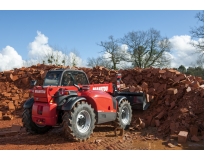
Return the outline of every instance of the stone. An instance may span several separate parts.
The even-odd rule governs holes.
[[[200,85],[198,81],[193,81],[195,82],[191,83],[191,86],[195,88],[201,87],[200,86]]]
[[[198,133],[198,127],[193,125],[191,125],[189,129],[190,129],[190,135],[193,136],[195,135],[196,137]]]
[[[170,129],[171,133],[175,133],[174,132],[176,128],[175,124],[176,123],[172,122],[170,124]]]
[[[3,116],[3,120],[12,120],[13,118],[13,116],[11,115],[6,114],[4,115]]]
[[[178,143],[185,143],[187,140],[188,132],[184,131],[180,131],[178,135]]]
[[[139,118],[140,124],[138,125],[142,128],[145,128],[145,124],[142,119]]]
[[[189,111],[187,108],[182,108],[179,110],[183,113],[185,113]]]
[[[173,108],[175,105],[175,101],[174,101],[170,103],[170,107]]]
[[[188,87],[186,90],[186,92],[190,92],[191,91],[191,87]]]
[[[155,119],[155,123],[156,127],[160,126],[160,121],[157,119]]]
[[[162,74],[166,72],[166,70],[159,70],[159,74]]]
[[[96,138],[95,143],[99,144],[102,140],[101,139],[97,139]]]
[[[160,85],[160,83],[153,83],[155,91],[156,90],[157,90]]]
[[[3,119],[3,115],[1,110],[0,113],[0,120]]]
[[[177,94],[178,90],[175,88],[171,88],[167,89],[167,94]]]
[[[24,78],[23,77],[22,82],[25,86],[26,85],[28,84],[28,77]]]
[[[148,88],[148,84],[145,82],[143,82],[141,86],[144,90],[145,89]]]
[[[135,88],[136,87],[133,86],[129,87],[129,91],[132,92],[136,91],[135,90]]]
[[[168,146],[171,148],[177,147],[171,143],[168,143]]]
[[[23,96],[23,98],[29,98],[29,93],[25,93]]]
[[[115,136],[117,136],[120,135],[118,136],[123,136],[124,134],[124,129],[120,128],[121,127],[116,127],[114,131]],[[117,133],[117,131],[121,131],[120,132],[118,135]]]
[[[19,96],[14,96],[16,97],[11,97],[13,101],[16,100],[20,99],[19,98]]]
[[[153,117],[150,115],[145,117],[145,122],[146,126],[150,126],[151,122]]]
[[[191,141],[198,142],[201,140],[195,135],[191,137]]]
[[[154,118],[156,119],[160,119],[164,116],[165,112],[165,110],[163,110]]]
[[[13,101],[10,101],[8,105],[9,106],[9,110],[15,110],[15,105],[14,107]]]

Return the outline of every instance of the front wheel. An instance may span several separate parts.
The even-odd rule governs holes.
[[[95,118],[94,109],[87,103],[83,101],[81,103],[77,103],[73,108],[71,111],[65,111],[63,117],[63,127],[64,133],[67,138],[73,139],[79,141],[88,139],[93,132],[95,125]]]
[[[22,119],[23,125],[26,129],[27,132],[31,133],[35,134],[33,133],[42,134],[47,132],[52,128],[51,126],[43,125],[39,125],[33,122],[32,119],[32,110],[31,108],[27,109],[28,108],[24,109],[22,116]]]
[[[128,129],[130,125],[132,117],[132,111],[130,103],[126,100],[122,100],[122,101],[119,105],[117,113],[116,123],[117,127],[119,127],[123,129]]]

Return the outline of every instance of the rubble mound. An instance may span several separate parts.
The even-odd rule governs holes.
[[[175,70],[171,69],[148,68],[144,69],[138,68],[119,70],[112,70],[102,67],[86,68],[80,67],[78,68],[66,66],[60,66],[39,64],[28,67],[24,67],[8,71],[0,72],[0,119],[7,120],[12,119],[13,114],[18,110],[21,109],[25,100],[29,98],[29,89],[31,89],[30,82],[32,80],[37,80],[37,85],[43,85],[43,80],[48,70],[58,68],[63,68],[78,69],[82,70],[86,73],[91,84],[94,83],[110,83],[108,82],[116,83],[116,74],[119,73],[122,75],[121,84],[122,91],[135,92],[143,91],[146,95],[146,99],[152,105],[145,111],[141,112],[140,116],[134,113],[132,121],[132,126],[139,130],[136,126],[138,126],[139,120],[145,124],[145,127],[151,126],[156,127],[159,135],[166,136],[173,134],[177,134],[181,131],[185,131],[189,133],[190,136],[204,136],[204,86],[203,88],[204,81],[201,77],[197,77],[190,75],[186,75]]]

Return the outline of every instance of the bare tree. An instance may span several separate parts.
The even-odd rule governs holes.
[[[75,50],[70,52],[70,53],[66,50],[68,49],[61,49],[52,47],[51,49],[47,50],[46,54],[45,52],[44,54],[45,54],[44,58],[44,62],[50,64],[58,65],[71,66],[75,66],[79,65],[80,56],[79,58],[76,54],[79,53]]]
[[[108,39],[110,40],[106,41],[101,41],[99,45],[98,43],[99,46],[103,47],[103,51],[101,52],[107,53],[108,56],[107,57],[105,56],[104,58],[111,62],[113,66],[112,67],[113,69],[117,69],[117,64],[119,64],[121,60],[122,61],[125,57],[124,58],[124,54],[121,53],[119,43],[118,45],[118,40],[115,40],[113,36],[109,36]]]
[[[201,23],[203,24],[197,27],[196,26],[192,28],[191,29],[190,34],[191,32],[192,38],[197,38],[202,40],[199,40],[197,44],[196,43],[192,43],[194,47],[196,47],[198,50],[203,52],[204,50],[204,11],[200,12],[198,12],[195,17],[196,18],[197,18],[199,22],[203,22]]]
[[[202,23],[200,26],[191,28],[191,31],[190,32],[192,36],[192,39],[198,38],[198,41],[197,42],[193,40],[191,43],[196,49],[196,51],[198,54],[198,58],[196,62],[199,66],[203,67],[204,61],[204,11],[200,12],[198,12],[195,17],[199,22],[203,22]]]
[[[110,62],[111,61],[109,61],[105,59],[101,56],[100,56],[96,58],[88,58],[87,61],[87,65],[91,67],[102,66],[103,66],[110,69],[112,68],[112,66]]]
[[[129,52],[131,56],[131,58],[129,61],[133,62],[133,65],[137,67],[143,68],[150,67],[158,67],[162,68],[168,66],[166,65],[170,64],[171,59],[170,58],[166,56],[166,52],[169,51],[170,47],[170,43],[167,37],[163,38],[162,38],[159,31],[156,30],[152,28],[150,30],[146,31],[136,31],[130,32],[124,36],[121,40],[121,44],[126,44],[128,47]]]

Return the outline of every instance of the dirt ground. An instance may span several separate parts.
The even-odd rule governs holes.
[[[27,133],[23,127],[20,128],[20,131],[12,131],[12,125],[22,126],[21,117],[22,110],[19,110],[12,120],[0,120],[0,150],[204,150],[204,140],[200,140],[199,142],[194,142],[188,141],[183,144],[179,144],[177,140],[177,136],[173,137],[161,137],[157,136],[157,127],[147,127],[141,130],[135,130],[131,127],[128,131],[124,131],[123,135],[120,135],[120,131],[117,131],[117,137],[115,134],[113,126],[109,124],[100,125],[96,125],[93,133],[90,139],[84,142],[75,142],[71,140],[65,139],[63,134],[62,127],[58,126],[54,127],[48,132],[42,135],[35,135]]]

